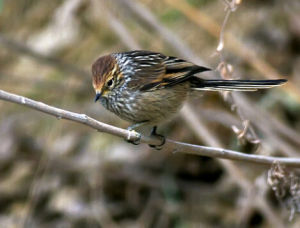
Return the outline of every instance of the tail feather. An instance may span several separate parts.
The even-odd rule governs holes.
[[[259,89],[265,89],[270,88],[284,84],[287,80],[283,79],[273,80],[204,80],[199,78],[195,78],[191,81],[192,89],[194,90],[198,90],[219,91],[255,91]]]

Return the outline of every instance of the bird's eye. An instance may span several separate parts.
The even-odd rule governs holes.
[[[113,79],[111,79],[107,81],[107,86],[110,87],[113,85]]]

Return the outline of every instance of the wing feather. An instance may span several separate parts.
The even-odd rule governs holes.
[[[123,75],[129,75],[130,79],[128,82],[130,87],[138,89],[142,91],[150,91],[163,88],[170,87],[190,79],[194,75],[201,72],[211,70],[202,66],[198,66],[190,62],[171,56],[166,56],[160,53],[147,51],[132,51],[130,52],[120,53],[116,54],[117,61],[121,61],[121,63]]]

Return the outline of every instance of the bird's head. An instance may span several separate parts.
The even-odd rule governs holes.
[[[117,82],[121,77],[122,76],[119,69],[116,59],[111,55],[107,55],[101,57],[96,60],[92,66],[93,86],[96,93],[95,102],[101,98],[102,97],[106,97],[116,86]]]

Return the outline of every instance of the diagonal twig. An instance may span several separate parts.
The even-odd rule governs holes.
[[[41,63],[52,66],[61,70],[65,72],[75,74],[75,75],[89,77],[89,73],[71,64],[66,63],[54,57],[43,54],[36,51],[32,49],[26,45],[17,41],[12,40],[12,39],[7,37],[3,34],[0,33],[0,45],[1,45],[13,51],[27,56],[34,59]]]
[[[158,145],[161,144],[160,138],[148,137],[135,132],[130,131],[100,122],[90,117],[85,114],[81,114],[61,109],[18,95],[0,90],[0,99],[25,106],[33,109],[56,117],[59,119],[65,119],[85,125],[102,132],[108,133],[129,140],[136,140],[140,138],[142,143],[146,143],[154,145]],[[252,162],[260,164],[270,165],[277,162],[287,166],[296,167],[300,168],[300,158],[291,158],[275,157],[250,154],[245,154],[236,151],[219,148],[210,147],[184,143],[168,139],[167,138],[165,146],[175,152],[178,152],[191,154],[205,156],[235,160],[248,162]]]

